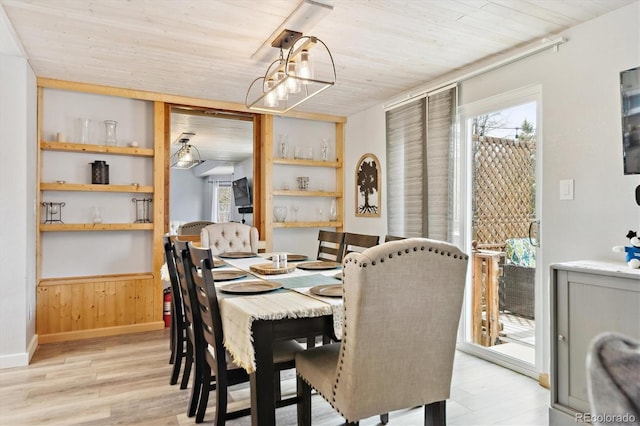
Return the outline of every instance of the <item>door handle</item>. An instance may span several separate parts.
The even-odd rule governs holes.
[[[536,220],[530,222],[528,232],[528,238],[531,245],[535,247],[540,247],[539,229],[540,221]],[[535,237],[532,236],[532,231],[534,227],[535,225]]]

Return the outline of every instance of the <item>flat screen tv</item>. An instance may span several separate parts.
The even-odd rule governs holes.
[[[239,179],[232,182],[232,186],[233,190],[235,205],[238,207],[252,206],[252,202],[249,184],[248,179],[245,177]]]
[[[640,174],[640,66],[620,72],[620,80],[622,111],[623,156],[624,162],[624,175]]]

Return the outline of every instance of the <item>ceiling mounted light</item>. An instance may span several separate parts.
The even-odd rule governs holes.
[[[331,53],[325,43],[313,36],[303,36],[302,33],[285,29],[270,45],[280,49],[280,56],[268,66],[264,75],[255,79],[250,85],[246,95],[245,102],[246,107],[252,110],[279,113],[285,113],[335,84],[336,78],[335,67]],[[286,58],[283,51],[287,51]]]
[[[176,169],[189,169],[201,163],[202,162],[200,154],[198,150],[195,146],[189,144],[190,137],[195,135],[195,133],[182,133],[175,142],[176,143],[181,145],[179,149],[170,157],[170,167]]]

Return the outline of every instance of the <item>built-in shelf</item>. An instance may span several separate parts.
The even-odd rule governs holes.
[[[318,221],[316,222],[273,222],[272,224],[273,228],[301,228],[324,227],[342,227],[342,222],[334,221]]]
[[[342,167],[342,162],[317,161],[317,160],[291,159],[283,158],[273,158],[273,164],[304,166],[321,167],[338,168]]]
[[[315,197],[330,197],[337,198],[342,197],[342,192],[317,191],[309,191],[287,190],[275,190],[271,193],[274,195],[283,196],[292,196]]]
[[[58,223],[39,224],[40,232],[82,231],[124,231],[147,230],[153,230],[153,223],[100,223],[98,224],[90,223],[72,224]]]
[[[64,142],[41,141],[40,146],[42,150],[75,152],[98,153],[117,155],[152,157],[154,156],[154,150],[149,148],[140,148],[117,146],[112,146]]]
[[[40,190],[45,191],[68,191],[91,192],[113,192],[136,193],[153,193],[153,186],[133,185],[87,184],[59,183],[57,182],[40,182]]]

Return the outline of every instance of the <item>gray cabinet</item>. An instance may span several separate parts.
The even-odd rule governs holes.
[[[640,340],[640,270],[632,270],[623,262],[576,261],[551,265],[551,405],[549,413],[549,425],[575,425],[575,413],[590,413],[587,391],[586,358],[590,343],[594,337],[600,333],[615,331]]]

